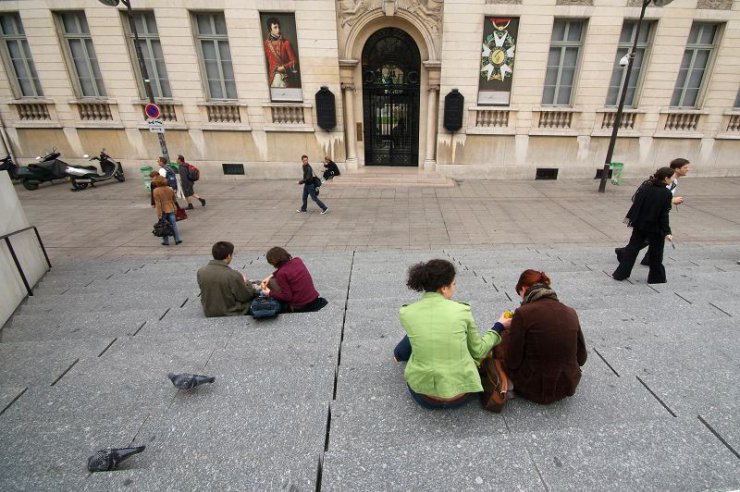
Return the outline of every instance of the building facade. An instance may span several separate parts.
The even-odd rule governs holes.
[[[69,162],[104,149],[131,169],[152,161],[163,152],[143,110],[149,101],[136,51],[140,49],[153,96],[159,106],[170,158],[181,153],[209,179],[243,175],[254,177],[294,177],[302,153],[316,163],[326,155],[350,171],[366,166],[409,166],[458,178],[591,177],[603,167],[621,88],[625,86],[625,108],[613,160],[625,163],[625,176],[643,176],[679,155],[692,160],[694,176],[740,176],[740,2],[729,0],[676,0],[659,8],[650,2],[638,33],[639,0],[132,0],[132,27],[126,9],[88,0],[0,1],[0,52],[4,69],[0,78],[0,111],[3,140],[21,163],[55,146]],[[630,80],[620,62],[637,40]]]

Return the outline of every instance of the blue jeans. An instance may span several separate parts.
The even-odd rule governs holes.
[[[327,209],[326,205],[317,197],[316,192],[315,186],[312,184],[305,184],[303,190],[302,201],[302,205],[301,210],[306,212],[307,208],[307,200],[309,195],[315,203],[320,207],[322,211]]]
[[[398,343],[394,350],[394,356],[397,361],[402,362],[408,361],[411,355],[412,349],[408,336],[404,336],[402,340]]]
[[[176,223],[176,217],[174,212],[170,213],[163,214],[170,223],[172,227],[175,243],[180,242],[180,238],[178,229]],[[162,244],[169,245],[169,236],[164,236]]]

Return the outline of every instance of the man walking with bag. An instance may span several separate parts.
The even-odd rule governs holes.
[[[307,213],[307,200],[309,196],[322,210],[321,215],[328,213],[328,208],[318,197],[316,182],[318,179],[314,174],[313,170],[308,161],[308,156],[306,155],[301,156],[302,162],[303,177],[297,184],[303,184],[302,204],[301,208],[296,211],[299,213]]]
[[[194,198],[198,199],[204,208],[206,204],[206,200],[194,192],[194,181],[199,177],[199,173],[195,174],[191,169],[191,165],[186,162],[183,155],[178,155],[177,160],[182,190],[188,205],[187,208],[190,210],[194,209],[192,202],[193,197]]]

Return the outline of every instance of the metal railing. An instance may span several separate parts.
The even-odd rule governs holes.
[[[29,226],[1,236],[0,239],[4,240],[13,259],[19,274],[20,275],[29,296],[33,296],[33,292],[10,240],[10,237],[17,234],[28,230],[33,229],[34,231],[49,268],[52,266],[46,250],[42,241],[40,235],[36,226]]]

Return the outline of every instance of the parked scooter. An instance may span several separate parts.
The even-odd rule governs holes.
[[[43,157],[37,157],[36,159],[42,162],[34,163],[18,168],[17,173],[17,177],[22,183],[25,188],[29,190],[34,190],[38,189],[40,183],[57,179],[65,179],[68,175],[66,172],[68,165],[64,162],[58,159],[61,154],[54,149]]]
[[[105,149],[102,149],[99,156],[95,156],[89,159],[99,161],[103,173],[101,175],[95,166],[69,166],[66,171],[71,178],[72,187],[74,191],[85,189],[88,185],[92,186],[96,183],[114,178],[120,182],[125,182],[125,177],[124,172],[120,162],[113,160],[110,156],[105,153]],[[87,153],[84,157],[88,158]]]
[[[17,179],[17,173],[18,167],[13,161],[10,155],[0,160],[0,171],[8,171],[11,180]]]

